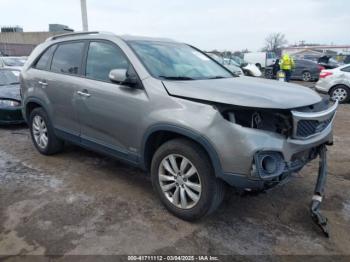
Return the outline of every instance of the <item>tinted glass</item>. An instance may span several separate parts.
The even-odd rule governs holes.
[[[350,66],[346,67],[340,70],[346,72],[350,72]]]
[[[47,69],[48,63],[49,60],[51,55],[56,47],[56,45],[54,46],[52,46],[45,51],[37,62],[35,66],[35,68],[42,70]]]
[[[80,42],[76,42],[74,43],[60,44],[57,48],[54,54],[51,66],[51,71],[60,73],[73,74],[78,74],[80,71],[82,56],[83,53],[84,43]]]
[[[187,45],[178,43],[177,43],[142,41],[130,41],[130,44],[151,74],[155,77],[173,80],[192,80],[203,79],[224,78],[228,78],[232,77],[232,74],[199,51]]]
[[[14,84],[19,82],[19,77],[14,72],[16,71],[6,70],[0,70],[0,86]]]
[[[128,69],[129,64],[127,60],[121,50],[117,46],[103,42],[91,42],[89,47],[86,66],[86,75],[88,78],[105,81],[109,81],[109,74],[112,69]]]

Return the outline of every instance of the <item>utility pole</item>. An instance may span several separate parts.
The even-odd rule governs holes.
[[[88,24],[87,13],[86,0],[80,0],[81,2],[81,7],[82,23],[83,31],[88,31]]]

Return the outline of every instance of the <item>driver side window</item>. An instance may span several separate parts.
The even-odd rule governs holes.
[[[113,69],[128,69],[129,63],[128,61],[122,52],[121,49],[114,45],[104,42],[90,42],[87,58],[86,65],[86,77],[91,79],[105,81],[110,82],[109,76],[109,72]]]

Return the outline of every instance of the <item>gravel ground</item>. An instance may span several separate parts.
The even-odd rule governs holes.
[[[322,209],[324,214],[330,219],[331,238],[326,240],[311,220],[308,208],[316,178],[318,161],[313,161],[287,183],[262,194],[239,196],[232,191],[216,213],[196,223],[185,222],[169,214],[160,203],[153,192],[149,179],[141,171],[129,167],[117,161],[71,145],[67,145],[63,153],[50,157],[39,155],[31,143],[28,130],[23,126],[0,128],[0,255],[37,254],[53,255],[86,254],[171,254],[286,255],[350,255],[350,138],[349,134],[350,122],[350,104],[340,106],[335,123],[335,145],[329,148],[329,175],[326,194]]]

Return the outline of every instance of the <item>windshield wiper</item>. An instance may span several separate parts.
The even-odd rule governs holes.
[[[158,77],[163,78],[169,80],[194,80],[193,78],[184,76],[160,76]]]
[[[13,82],[9,83],[9,85],[16,85],[20,83],[18,82]]]
[[[228,77],[220,76],[214,76],[212,77],[207,78],[210,79],[221,79],[226,78]]]

